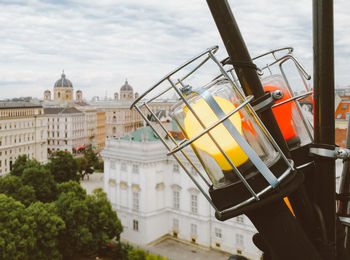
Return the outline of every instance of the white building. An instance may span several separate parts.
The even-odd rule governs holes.
[[[59,150],[66,150],[72,152],[76,150],[85,145],[85,117],[84,113],[73,107],[48,107],[44,108],[44,112],[47,118],[47,145],[49,153]]]
[[[242,254],[251,259],[259,259],[261,253],[254,245],[251,238],[257,232],[247,217],[242,216],[223,222],[216,220],[212,208],[176,161],[171,157],[167,157],[165,147],[154,135],[150,128],[144,127],[132,133],[130,137],[120,139],[108,138],[105,149],[101,153],[105,163],[104,188],[113,207],[117,212],[124,227],[122,238],[140,245],[145,245],[165,235],[169,234],[183,240],[237,254]],[[194,170],[192,174],[201,182],[200,178]],[[194,162],[199,166],[199,162],[190,154]]]
[[[20,155],[26,154],[31,159],[35,159],[42,163],[47,162],[47,120],[44,115],[42,106],[28,102],[0,102],[0,176],[9,172],[10,172],[12,165],[18,157]]]

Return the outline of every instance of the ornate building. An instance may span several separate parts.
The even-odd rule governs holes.
[[[89,103],[90,105],[103,111],[105,111],[106,123],[106,137],[122,137],[131,132],[144,125],[144,121],[136,110],[130,110],[130,106],[135,99],[139,97],[138,92],[134,93],[133,87],[126,80],[124,84],[120,87],[120,91],[114,93],[114,100],[96,100]],[[149,103],[153,111],[159,111],[161,110],[168,112],[175,101],[170,99],[159,102],[160,101]]]
[[[47,119],[44,114],[42,106],[28,102],[0,102],[0,176],[11,171],[12,165],[18,157],[20,155],[26,154],[31,159],[35,159],[43,163],[47,161]]]
[[[74,91],[72,82],[68,79],[67,79],[65,74],[63,70],[61,77],[61,78],[56,81],[54,85],[54,97],[53,101],[58,103],[67,102],[73,102],[74,100]],[[44,101],[52,101],[51,98],[51,91],[49,90],[45,90],[44,95]],[[76,94],[76,100],[78,101],[82,101],[82,91],[77,89]]]

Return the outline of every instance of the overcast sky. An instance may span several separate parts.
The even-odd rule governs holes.
[[[219,57],[226,57],[225,51],[206,2],[202,0],[64,0],[0,0],[0,99],[24,96],[43,97],[44,90],[48,89],[52,91],[55,81],[60,78],[63,68],[67,78],[71,80],[75,90],[82,89],[84,98],[89,99],[93,96],[111,96],[123,85],[126,78],[135,91],[142,93],[165,74],[206,48],[215,45],[220,45]],[[279,0],[228,0],[252,57],[278,47],[293,46],[296,55],[312,75],[312,0],[283,1]],[[335,82],[337,86],[350,86],[350,0],[334,0],[335,24],[335,63],[336,75]]]

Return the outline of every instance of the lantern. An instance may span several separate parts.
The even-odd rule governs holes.
[[[168,155],[173,155],[191,179],[212,205],[216,211],[218,219],[223,214],[241,214],[242,209],[263,200],[273,189],[277,187],[294,171],[293,162],[287,159],[257,115],[250,104],[252,96],[246,97],[229,76],[214,55],[219,47],[212,47],[192,59],[166,76],[137,99],[132,105],[152,128],[167,148],[169,150]],[[172,90],[178,97],[178,102],[171,108],[170,115],[186,138],[179,144],[173,137],[170,144],[163,136],[171,137],[169,131],[151,109],[149,104]],[[223,75],[205,84],[198,84],[190,85],[185,82],[188,78],[193,77],[200,68],[210,60]],[[191,175],[187,165],[194,167],[207,185],[207,190]],[[190,158],[188,150],[192,150],[197,157],[206,173],[206,176],[201,173]],[[191,65],[195,67],[175,81],[171,79]],[[147,114],[151,114],[155,119],[155,123],[148,120]],[[165,88],[152,95],[165,82]]]

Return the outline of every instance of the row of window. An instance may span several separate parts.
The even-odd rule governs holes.
[[[190,212],[193,214],[198,214],[198,196],[195,194],[190,194],[191,205]],[[173,190],[173,209],[178,210],[180,210],[180,191],[176,190]]]
[[[236,246],[243,247],[244,247],[244,236],[241,234],[235,234],[235,241]],[[197,224],[191,223],[190,226],[190,233],[192,237],[197,237],[198,233],[197,234],[198,227],[197,229]],[[224,238],[223,237],[222,229],[220,228],[215,227],[214,230],[214,234],[216,238],[220,240]],[[173,229],[176,233],[176,234],[180,231],[179,226],[179,219],[174,218],[173,221]]]
[[[137,164],[132,164],[132,173],[139,173],[139,165]],[[127,165],[124,161],[123,163],[121,163],[120,167],[120,171],[122,171],[126,172],[127,170]],[[111,161],[110,164],[110,169],[116,169],[116,163],[113,161]]]
[[[4,123],[0,124],[0,129],[15,129],[20,128],[34,127],[34,121],[28,122],[29,121],[25,122],[20,122]],[[37,124],[37,126],[38,126],[42,125],[40,123],[41,121],[39,120]]]
[[[9,117],[22,116],[26,116],[38,114],[42,114],[42,109],[24,109],[14,110],[10,109],[12,110],[1,110],[0,112],[0,116],[3,117]]]
[[[28,141],[33,141],[34,139],[34,134],[32,133],[28,133],[30,134],[25,134],[15,135],[0,137],[0,146],[5,145],[11,145]],[[43,131],[41,131],[41,139],[43,139]]]

